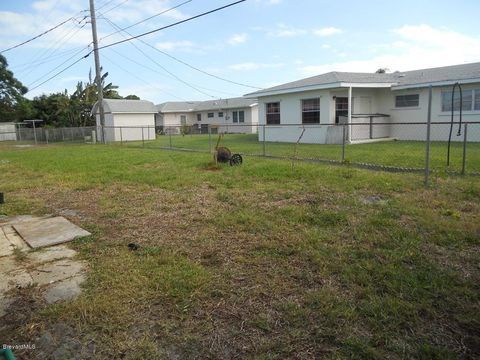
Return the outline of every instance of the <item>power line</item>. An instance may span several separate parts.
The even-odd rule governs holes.
[[[29,92],[30,92],[36,89],[59,75],[76,64],[82,60],[86,58],[91,54],[89,52],[88,54],[78,59],[73,63],[64,68],[60,71],[58,72],[54,75],[44,81],[28,91]]]
[[[119,7],[128,1],[130,0],[125,0],[120,3],[109,9],[101,13],[103,15]],[[98,8],[97,11],[99,10]]]
[[[158,28],[126,39],[109,44],[99,47],[98,49],[106,48],[135,39],[169,28],[207,15],[224,9],[238,4],[247,1],[245,0],[240,0],[233,2],[224,6],[216,8],[212,10],[199,14],[177,22]]]
[[[159,91],[164,93],[170,96],[178,99],[184,101],[188,101],[185,99],[177,96],[166,91],[155,85],[153,85],[147,81],[137,75],[126,69],[121,66],[103,53],[102,56],[105,58],[114,65],[123,71],[129,74],[133,77],[150,86],[152,86],[158,89]],[[113,50],[111,50],[117,53],[119,53]]]
[[[43,36],[52,31],[63,25],[71,20],[75,19],[73,18],[75,17],[70,17],[70,18],[45,31],[44,32],[33,37],[23,42],[11,47],[4,50],[0,51],[0,53],[3,53],[19,47],[28,43]]]
[[[168,73],[178,80],[197,91],[212,98],[217,98],[199,89],[204,89],[210,91],[212,89],[205,88],[195,85],[195,86],[181,79],[177,76],[168,70],[150,57],[133,43],[129,43],[133,46],[145,56],[155,63]],[[107,18],[103,18],[108,22],[115,28],[120,29],[116,32],[123,32],[131,36],[131,34],[124,30],[123,30],[117,25]],[[238,83],[212,75],[210,75],[216,78],[239,85],[251,87],[247,85]],[[155,50],[157,50],[156,48],[147,43],[141,39],[135,39],[139,41]],[[203,73],[210,74],[206,72],[189,65],[187,65]],[[129,59],[129,60],[134,62],[141,66],[145,66],[144,65],[133,60]],[[184,62],[180,61],[182,64],[188,64]],[[123,56],[122,54],[118,53],[119,55]],[[230,92],[228,95],[232,95]],[[159,52],[163,53],[162,51]],[[215,90],[212,90],[215,91],[219,91]]]
[[[194,1],[192,0],[187,0],[175,6],[153,15],[149,17],[131,25],[124,28],[118,30],[112,33],[107,35],[104,37],[100,39],[100,41],[105,39],[119,32],[124,31],[149,20],[156,17],[164,14],[188,3]]]
[[[182,79],[178,76],[164,67],[155,60],[153,59],[141,49],[134,44],[135,43],[129,42],[133,46],[147,58],[158,66],[172,77],[178,81],[181,82],[191,88],[202,94],[212,98],[216,98],[216,97],[204,91]],[[112,27],[119,29],[119,26],[115,24],[107,18],[103,18],[108,22],[109,22]],[[129,35],[131,36],[128,32],[123,30],[122,32],[124,32]],[[149,69],[151,70],[156,72],[155,70]],[[130,59],[130,60],[135,62],[135,61]],[[139,65],[143,66],[142,64]]]

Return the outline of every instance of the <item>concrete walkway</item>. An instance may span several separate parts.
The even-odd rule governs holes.
[[[14,218],[0,220],[0,318],[6,314],[11,303],[15,301],[16,289],[32,286],[38,287],[43,297],[47,303],[51,303],[72,298],[80,294],[81,290],[80,284],[85,280],[86,263],[74,259],[76,252],[64,245],[58,245],[35,250],[31,249],[15,230],[15,225],[40,220],[29,216],[20,216]]]

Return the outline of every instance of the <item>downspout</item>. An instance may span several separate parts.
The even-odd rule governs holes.
[[[348,135],[348,142],[351,143],[352,137],[352,88],[350,85],[348,92],[348,124],[349,128]]]

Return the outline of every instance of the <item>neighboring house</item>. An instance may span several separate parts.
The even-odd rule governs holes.
[[[105,138],[107,142],[122,141],[130,141],[155,140],[155,115],[157,111],[153,103],[148,101],[142,100],[108,99],[103,99],[103,105],[105,116]],[[91,112],[96,114],[97,136],[98,140],[101,140],[100,116],[99,114],[98,103],[96,103]]]
[[[13,141],[17,140],[16,124],[9,122],[0,122],[0,141]]]
[[[468,64],[394,73],[370,73],[332,72],[288,83],[251,93],[244,96],[258,98],[259,108],[259,124],[266,124],[265,141],[296,142],[302,133],[301,143],[342,143],[343,127],[335,124],[349,123],[345,128],[347,140],[352,143],[392,138],[403,140],[426,140],[426,126],[414,123],[425,123],[427,119],[429,86],[432,85],[432,122],[450,123],[452,88],[456,82],[460,83],[463,91],[463,121],[480,121],[480,63]],[[448,139],[449,125],[432,124],[431,139],[444,141]],[[480,141],[480,131],[469,131],[469,141]],[[459,92],[457,87],[454,106],[456,111],[460,109]],[[464,139],[457,136],[455,130],[452,140],[457,141]],[[263,137],[262,126],[259,130],[259,140]],[[455,110],[455,121],[459,119],[458,114]],[[292,123],[299,126],[287,126]]]
[[[258,108],[256,100],[245,98],[232,98],[228,99],[224,99],[196,102],[168,102],[158,105],[157,108],[159,113],[157,117],[157,126],[162,126],[165,132],[179,133],[182,125],[189,125],[203,133],[207,133],[209,126],[219,132],[234,133],[256,133],[258,122]]]

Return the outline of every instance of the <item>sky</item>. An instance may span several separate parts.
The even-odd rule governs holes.
[[[167,101],[206,100],[241,96],[256,90],[332,71],[373,72],[382,67],[392,71],[402,71],[480,61],[480,31],[478,26],[479,0],[434,1],[412,0],[395,1],[377,0],[352,1],[294,0],[247,0],[223,10],[127,42],[100,49],[100,59],[104,72],[108,72],[107,80],[117,86],[121,96],[133,94],[157,104]],[[67,20],[63,25],[26,44],[2,53],[17,78],[30,89],[26,96],[30,98],[44,94],[67,91],[71,94],[79,81],[88,81],[89,75],[95,69],[93,53],[83,59],[93,49],[88,0],[0,0],[0,51],[25,41]],[[100,47],[174,23],[230,3],[235,0],[95,0],[99,43]],[[57,76],[39,86],[43,82],[60,72]]]

